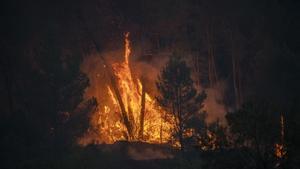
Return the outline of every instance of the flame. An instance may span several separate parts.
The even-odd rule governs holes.
[[[106,143],[110,144],[120,140],[137,141],[135,140],[144,141],[150,143],[165,143],[169,141],[171,137],[170,131],[173,128],[171,124],[165,120],[165,112],[157,103],[155,99],[146,92],[144,95],[145,101],[144,112],[143,133],[141,138],[140,135],[141,125],[140,123],[142,104],[141,105],[143,94],[142,95],[143,85],[140,79],[133,76],[130,66],[130,59],[131,49],[129,37],[130,33],[128,31],[125,35],[125,44],[124,61],[118,62],[112,64],[112,73],[115,77],[116,81],[116,85],[120,93],[122,101],[124,105],[126,113],[132,128],[132,138],[129,138],[127,129],[123,119],[121,110],[118,99],[113,88],[109,84],[107,87],[108,104],[102,106],[94,116],[97,116],[97,120],[94,120],[92,126],[97,126],[98,128],[99,139],[101,143]],[[89,143],[81,143],[85,145]]]
[[[208,130],[207,131],[207,135],[209,139],[209,141],[208,145],[209,145],[211,150],[215,150],[217,147],[217,138],[216,134]]]
[[[129,37],[130,33],[128,32],[126,32],[125,35],[125,64],[128,65],[129,63],[129,57],[131,52],[130,43]]]
[[[112,144],[119,140],[136,141],[141,141],[149,143],[169,143],[175,147],[180,148],[180,144],[179,141],[172,137],[172,132],[176,128],[172,119],[164,109],[158,105],[157,101],[144,89],[144,81],[133,75],[130,65],[130,58],[132,50],[130,45],[129,32],[124,34],[124,59],[120,62],[111,63],[111,66],[107,63],[103,65],[103,69],[108,70],[113,76],[116,82],[111,82],[111,84],[103,83],[99,78],[104,77],[99,75],[99,71],[91,70],[89,65],[87,66],[89,71],[87,71],[94,84],[88,91],[87,96],[90,97],[96,97],[99,103],[99,106],[96,112],[92,114],[90,122],[90,129],[79,139],[78,143],[84,146],[90,144],[97,144],[101,143]],[[216,136],[213,132],[207,131],[209,142],[204,144],[199,143],[203,150],[215,149]],[[128,129],[125,124],[124,113],[128,118],[128,120],[132,129],[132,135],[129,137]],[[192,137],[197,133],[192,129],[187,129],[184,133],[184,137]],[[143,95],[145,100],[144,109],[144,117],[143,126],[141,123],[141,114]],[[125,113],[121,110],[119,97],[117,97],[116,90],[120,93],[122,103],[124,104]],[[95,73],[97,78],[98,79],[93,79]],[[142,138],[140,130],[143,129]],[[93,65],[96,60],[92,60]],[[102,84],[101,91],[99,85]]]
[[[284,118],[282,114],[281,113],[280,120],[280,125],[281,129],[280,134],[281,138],[280,143],[276,143],[275,146],[275,156],[280,159],[284,157],[287,153],[285,149],[284,140],[284,134],[285,136],[284,129]]]

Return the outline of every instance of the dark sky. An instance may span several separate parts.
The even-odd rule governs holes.
[[[295,0],[280,0],[276,1],[264,0],[245,0],[247,1],[233,0],[226,1],[218,0],[189,0],[185,1],[179,0],[132,0],[128,1],[120,0],[92,0],[86,1],[82,0],[44,1],[35,0],[27,1],[21,1],[14,0],[10,1],[2,1],[1,30],[2,35],[1,42],[3,48],[20,52],[14,55],[18,59],[21,55],[22,51],[32,44],[36,46],[37,41],[46,37],[51,37],[57,40],[63,46],[89,46],[88,42],[93,38],[97,41],[102,50],[106,49],[110,42],[114,43],[116,41],[120,42],[125,31],[131,31],[133,39],[144,33],[151,40],[152,32],[158,34],[162,39],[166,41],[171,39],[182,46],[194,47],[202,49],[206,48],[203,39],[206,27],[210,22],[214,22],[217,36],[219,36],[218,40],[225,45],[219,47],[219,58],[226,57],[226,34],[227,25],[236,25],[243,42],[246,58],[250,58],[255,55],[261,46],[277,46],[275,44],[285,45],[292,53],[299,54],[299,34],[300,30],[299,21],[299,1]],[[221,76],[226,76],[226,72],[231,71],[226,69],[226,61],[220,59],[219,70]],[[21,65],[23,61],[16,59]],[[246,59],[245,66],[249,62]],[[91,33],[88,35],[86,30]]]
[[[300,3],[295,0],[278,1],[278,4],[268,0],[260,1],[240,1],[236,0],[224,1],[213,0],[215,1],[197,0],[182,1],[176,0],[150,1],[150,0],[143,1],[137,0],[124,1],[118,0],[109,1],[101,0],[92,0],[88,1],[74,0],[70,1],[66,0],[62,1],[40,1],[36,0],[26,1],[21,1],[14,0],[10,1],[2,1],[3,5],[1,5],[3,14],[2,25],[3,32],[6,36],[10,31],[13,35],[21,34],[17,37],[25,36],[41,30],[54,24],[74,24],[76,21],[76,17],[81,17],[81,15],[85,15],[84,17],[90,18],[96,20],[101,17],[110,17],[115,19],[115,24],[119,24],[125,29],[135,24],[146,27],[150,26],[171,20],[171,22],[180,22],[181,13],[188,13],[188,17],[199,16],[215,16],[224,17],[224,16],[240,18],[237,22],[247,22],[248,17],[264,16],[271,22],[275,22],[278,20],[283,20],[279,28],[284,30],[276,34],[286,33],[286,35],[277,35],[280,36],[287,36],[284,38],[289,38],[294,41],[295,35],[299,29],[299,24],[296,23],[299,18],[299,14],[298,9]],[[273,26],[270,26],[271,31],[279,29]],[[96,16],[100,14],[103,16]],[[293,48],[297,48],[295,45]]]

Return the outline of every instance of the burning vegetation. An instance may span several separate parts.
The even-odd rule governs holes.
[[[281,114],[280,119],[280,142],[275,144],[275,156],[280,159],[282,159],[287,155],[286,148],[284,143],[285,131],[284,132],[285,128],[284,118],[283,114]]]
[[[300,79],[298,36],[298,7],[289,0],[284,1],[254,0],[238,1],[184,0],[134,0],[130,1],[118,0],[92,0],[88,2],[81,0],[64,0],[59,3],[52,1],[42,2],[35,0],[30,2],[10,0],[3,3],[2,28],[0,70],[1,115],[0,122],[1,168],[7,169],[26,168],[90,168],[120,168],[124,169],[145,168],[176,168],[291,169],[298,169],[300,165],[300,95],[299,91]]]
[[[176,83],[183,75],[171,76],[169,80],[170,84],[167,83],[168,79],[164,79],[158,78],[162,82],[157,82],[157,86],[162,95],[158,97],[151,96],[147,90],[145,79],[134,74],[131,68],[131,54],[132,50],[130,42],[130,32],[124,33],[124,55],[121,61],[109,62],[102,55],[98,61],[103,65],[104,76],[107,81],[103,87],[101,93],[106,93],[97,96],[97,90],[93,89],[88,95],[89,97],[96,96],[100,103],[90,118],[90,126],[88,130],[79,140],[79,144],[83,145],[104,143],[109,144],[124,140],[132,142],[138,141],[157,144],[168,144],[177,147],[182,147],[187,141],[191,144],[205,151],[218,149],[228,147],[228,141],[226,127],[218,121],[207,123],[206,119],[207,115],[205,110],[209,109],[212,104],[208,102],[204,102],[207,97],[205,93],[197,96],[196,89],[192,89],[186,96],[181,96],[177,94],[172,97],[170,95],[173,91],[170,90],[172,83]],[[274,144],[275,148],[274,153],[277,158],[281,159],[287,154],[283,144],[284,138],[284,123],[282,114],[280,120],[281,132],[280,143]],[[184,105],[176,101],[188,97],[197,97],[198,101]],[[162,94],[166,98],[170,97],[169,100],[163,100]],[[204,107],[203,113],[197,111]],[[99,72],[95,72],[98,78]],[[104,78],[99,82],[103,83]],[[245,123],[243,127],[248,127]],[[184,111],[188,111],[184,115]]]
[[[99,138],[94,138],[99,143],[113,143],[120,140],[137,141],[137,140],[152,143],[165,143],[169,141],[171,137],[170,134],[173,127],[164,117],[166,112],[160,107],[155,99],[146,92],[146,88],[143,80],[134,76],[130,67],[130,61],[131,49],[129,37],[129,31],[125,35],[125,41],[124,57],[121,62],[112,63],[112,66],[104,65],[104,68],[110,77],[110,82],[106,87],[107,97],[107,103],[92,116],[91,126],[96,127],[97,137]],[[87,135],[80,139],[80,144],[90,144],[85,137],[91,137]]]
[[[156,84],[160,93],[159,97],[155,98],[148,93],[147,86],[144,77],[139,78],[132,72],[130,58],[132,49],[130,43],[129,32],[124,34],[124,57],[119,61],[108,63],[104,57],[99,57],[100,61],[103,65],[104,76],[108,79],[102,89],[104,94],[97,95],[97,90],[92,89],[88,95],[90,97],[96,96],[100,103],[97,109],[91,117],[89,130],[78,140],[81,145],[108,143],[109,144],[124,140],[129,141],[140,141],[149,143],[162,144],[166,143],[173,146],[182,148],[187,140],[195,146],[199,146],[204,150],[212,150],[219,146],[217,143],[217,137],[206,121],[207,114],[204,109],[206,107],[204,102],[207,96],[204,91],[200,94],[196,89],[191,78],[191,73],[185,62],[180,60],[177,56],[172,56],[176,59],[170,59],[169,63],[162,72]],[[218,123],[217,127],[222,126]]]

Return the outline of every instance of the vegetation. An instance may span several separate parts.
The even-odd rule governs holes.
[[[176,0],[134,0],[129,2],[118,0],[92,0],[88,2],[81,0],[44,1],[34,0],[29,2],[25,1],[11,0],[1,2],[0,77],[0,136],[1,168],[9,169],[24,168],[75,168],[123,168],[191,168],[216,169],[220,168],[269,169],[297,169],[300,165],[300,79],[299,34],[299,2],[295,0],[248,0],[244,1]],[[174,158],[136,161],[126,154],[121,154],[121,148],[115,151],[98,145],[78,146],[77,139],[87,131],[94,132],[89,123],[91,113],[95,113],[103,103],[95,98],[85,98],[84,94],[91,81],[81,69],[84,58],[89,56],[104,57],[100,54],[121,49],[121,39],[126,31],[131,31],[132,45],[142,51],[132,58],[131,66],[136,67],[135,63],[140,63],[142,71],[132,73],[138,77],[141,73],[143,87],[141,105],[138,138],[143,141],[144,119],[147,115],[147,94],[156,95],[160,105],[169,112],[165,118],[177,124],[172,134],[180,144],[185,153],[174,151]],[[203,112],[203,104],[212,97],[213,103],[223,106],[226,113],[225,118],[208,123],[209,112]],[[177,50],[184,51],[181,57],[174,55],[164,64],[165,56]],[[158,80],[151,76],[163,66]],[[157,92],[154,85],[148,79],[156,80]],[[283,152],[281,156],[276,155],[279,150]],[[115,55],[106,60],[115,60]],[[197,91],[200,85],[204,92]],[[88,77],[99,76],[92,74]]]
[[[235,147],[242,147],[251,149],[252,151],[248,152],[248,158],[252,160],[256,168],[270,168],[275,165],[279,162],[275,155],[275,144],[281,142],[281,132],[280,113],[277,113],[276,109],[266,102],[260,102],[256,101],[255,103],[248,103],[243,105],[241,109],[233,113],[228,113],[226,117],[233,136],[232,140]]]
[[[203,92],[199,94],[198,93],[194,86],[193,80],[191,78],[191,70],[187,66],[185,62],[177,56],[172,56],[158,78],[157,85],[158,91],[160,92],[160,96],[157,99],[161,106],[166,109],[169,114],[167,118],[175,124],[175,128],[173,132],[174,137],[179,141],[181,149],[184,150],[185,144],[186,135],[189,129],[191,130],[195,129],[193,125],[205,126],[201,124],[201,120],[196,120],[201,118],[201,110],[203,107],[203,102],[207,95]]]

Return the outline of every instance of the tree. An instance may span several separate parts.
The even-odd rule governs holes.
[[[206,112],[202,112],[199,114],[191,120],[189,121],[188,126],[193,129],[193,132],[192,132],[189,140],[193,145],[202,150],[205,151],[210,150],[208,151],[215,150],[221,150],[227,147],[228,147],[228,142],[226,129],[228,129],[220,123],[219,118],[215,121],[208,123],[206,121],[207,117],[207,113]]]
[[[248,148],[250,157],[253,157],[252,161],[254,161],[257,168],[266,168],[274,166],[275,158],[275,154],[274,150],[275,144],[280,142],[280,138],[281,134],[280,129],[280,114],[276,108],[271,104],[265,101],[256,100],[255,102],[248,102],[243,105],[238,111],[232,113],[228,113],[226,116],[231,133],[234,135],[234,143],[237,147],[241,147]]]
[[[204,92],[198,93],[194,86],[193,81],[191,78],[191,71],[186,62],[176,55],[173,55],[169,60],[167,64],[163,69],[160,74],[156,83],[157,87],[160,94],[157,98],[158,103],[166,110],[170,121],[174,122],[174,127],[173,136],[178,140],[182,151],[185,147],[185,136],[190,128],[188,124],[200,115],[200,111],[203,107],[203,102],[207,96]]]

